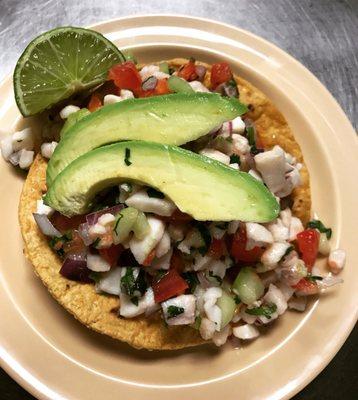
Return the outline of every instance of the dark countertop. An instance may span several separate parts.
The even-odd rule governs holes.
[[[274,43],[289,53],[311,70],[331,92],[348,116],[356,129],[358,124],[358,0],[195,0],[183,0],[176,2],[165,0],[160,1],[156,0],[107,0],[100,3],[96,0],[0,0],[0,79],[12,71],[18,57],[29,40],[42,31],[61,25],[86,25],[104,20],[128,15],[152,13],[174,13],[211,18],[246,29]],[[352,400],[357,398],[358,388],[357,370],[358,360],[358,328],[356,327],[343,347],[325,370],[293,400]],[[34,399],[0,369],[0,400],[19,399]]]

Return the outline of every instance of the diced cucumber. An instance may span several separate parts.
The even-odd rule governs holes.
[[[133,226],[133,232],[137,239],[143,239],[146,235],[149,232],[150,228],[149,224],[145,215],[143,212],[138,211],[137,219],[136,220]]]
[[[242,302],[248,305],[251,304],[257,300],[263,295],[264,291],[264,286],[258,274],[250,267],[243,267],[240,271],[235,280],[231,289],[238,295]]]
[[[194,91],[190,85],[183,79],[176,76],[170,76],[168,79],[168,86],[171,91],[177,93],[193,93]]]
[[[169,69],[168,63],[166,62],[163,62],[159,63],[159,68],[160,72],[167,73],[165,74],[170,74]]]
[[[135,224],[138,216],[138,212],[135,208],[129,207],[122,210],[116,216],[114,228],[114,243],[117,244],[121,243],[127,239]]]
[[[237,306],[233,298],[227,291],[223,290],[222,296],[218,299],[216,304],[218,305],[221,310],[222,314],[221,323],[221,329],[223,329],[232,319],[235,313],[236,308]]]

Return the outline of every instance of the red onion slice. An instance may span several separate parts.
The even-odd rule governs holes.
[[[87,267],[86,255],[83,253],[76,254],[71,254],[67,256],[60,270],[60,274],[68,279],[85,283],[92,283],[93,281],[89,276],[91,272]]]
[[[91,245],[94,241],[90,236],[89,231],[89,227],[90,227],[88,223],[83,223],[79,225],[78,232],[84,243],[87,246]]]
[[[145,80],[142,84],[142,89],[145,90],[154,90],[157,84],[158,80],[155,76],[151,76]]]
[[[42,214],[34,213],[33,216],[39,228],[44,235],[49,236],[61,237],[62,235],[60,231],[56,229],[49,219],[45,214]]]
[[[195,70],[196,73],[198,77],[197,79],[200,81],[203,81],[204,78],[207,70],[207,68],[201,65],[196,65]]]
[[[96,224],[100,216],[109,213],[115,215],[122,209],[124,208],[124,206],[120,204],[109,208],[108,208],[95,212],[86,215],[86,218],[87,224],[91,226],[92,225]]]

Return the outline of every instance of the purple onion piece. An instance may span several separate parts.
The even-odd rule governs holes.
[[[225,82],[217,86],[217,87],[215,90],[215,92],[219,93],[224,96],[231,97],[237,97],[239,96],[239,92],[237,86],[237,85],[230,84],[229,82]]]
[[[121,210],[125,207],[124,206],[120,204],[115,206],[98,211],[86,215],[86,218],[87,224],[91,226],[92,225],[96,224],[100,216],[105,214],[108,213],[115,215]]]
[[[49,236],[61,237],[62,235],[60,231],[56,229],[47,216],[43,214],[34,213],[33,216],[39,228],[44,235]]]
[[[86,255],[80,253],[78,254],[71,254],[67,256],[60,270],[61,275],[68,279],[85,283],[90,283],[94,281],[89,277],[91,271],[87,267]]]
[[[205,275],[202,271],[201,271],[197,273],[197,277],[202,287],[205,289],[209,287],[210,287],[210,283],[207,279]]]
[[[198,78],[196,78],[200,81],[203,81],[204,78],[207,70],[207,68],[201,65],[196,65],[195,67],[195,71],[198,76]]]
[[[151,90],[155,89],[158,80],[155,76],[151,76],[145,80],[142,84],[142,89],[145,90]]]

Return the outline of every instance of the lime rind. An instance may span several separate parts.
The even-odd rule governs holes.
[[[113,65],[126,60],[118,48],[100,33],[88,29],[73,27],[60,27],[42,34],[33,40],[26,48],[17,63],[14,73],[14,88],[15,98],[19,109],[23,116],[28,116],[36,114],[71,96],[77,91],[89,89],[103,83],[107,76],[108,69]]]

